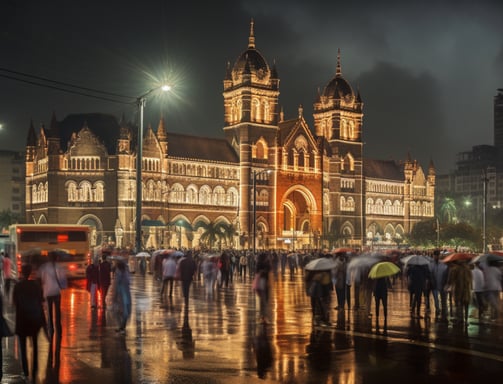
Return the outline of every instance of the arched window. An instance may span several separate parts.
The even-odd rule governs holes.
[[[200,188],[199,195],[199,204],[206,205],[212,204],[211,203],[211,198],[210,200],[211,195],[211,191],[209,187],[210,186],[205,185]]]
[[[253,100],[252,98],[252,120],[255,121],[259,121],[261,120],[260,107],[260,103],[258,99],[254,98]]]
[[[234,188],[229,188],[228,193],[227,191],[228,201],[228,205],[234,207],[238,205],[238,193],[236,189]]]
[[[79,200],[83,202],[91,202],[93,198],[92,193],[92,187],[89,181],[84,181],[80,183],[79,194]]]
[[[192,204],[197,204],[198,202],[198,195],[197,188],[193,185],[189,185],[187,188],[187,193],[186,195],[187,199],[187,203]]]
[[[225,200],[226,194],[224,188],[220,186],[218,186],[214,188],[213,193],[213,204],[216,205],[225,205]]]
[[[95,201],[99,202],[103,202],[104,200],[104,183],[101,181],[99,181],[95,183]]]
[[[68,184],[66,191],[67,191],[67,198],[69,202],[76,201],[78,200],[77,183],[73,181],[70,181]]]

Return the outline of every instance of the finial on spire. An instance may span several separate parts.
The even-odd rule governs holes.
[[[338,48],[337,59],[336,76],[341,76],[341,67],[340,52],[340,48]]]
[[[252,17],[250,24],[250,31],[248,48],[255,48],[255,44],[254,29],[254,21]]]
[[[303,108],[302,104],[300,104],[298,110],[298,117],[301,118],[303,117]]]

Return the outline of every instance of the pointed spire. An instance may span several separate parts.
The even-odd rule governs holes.
[[[225,80],[232,80],[232,70],[230,61],[227,61],[226,70]]]
[[[280,122],[283,122],[284,120],[284,111],[283,106],[281,106],[280,113]]]
[[[58,137],[59,135],[59,129],[57,120],[56,115],[54,110],[52,114],[51,121],[49,131],[49,136],[52,137]]]
[[[341,76],[341,52],[339,47],[338,50],[337,59],[336,76]]]
[[[428,171],[429,175],[435,175],[436,171],[435,172],[435,167],[432,159],[430,159],[429,168],[428,166]]]
[[[302,104],[300,104],[298,110],[298,115],[299,119],[303,117],[303,108]]]
[[[167,133],[166,133],[164,117],[162,115],[160,120],[157,131],[157,138],[162,141],[167,139]]]
[[[277,79],[278,77],[278,75],[276,65],[276,61],[274,58],[273,63],[273,65],[271,71],[271,78]]]
[[[27,146],[36,146],[37,142],[37,135],[36,135],[33,123],[33,121],[31,118],[30,125],[27,137]]]
[[[254,28],[254,21],[252,17],[250,24],[250,31],[248,48],[251,49],[255,49],[255,45]]]

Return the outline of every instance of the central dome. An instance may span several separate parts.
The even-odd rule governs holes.
[[[259,51],[255,47],[255,41],[253,25],[253,19],[250,26],[250,33],[248,47],[237,59],[232,69],[232,76],[233,80],[240,80],[244,74],[249,74],[260,80],[265,80],[269,78],[270,74],[270,69],[267,62]]]
[[[340,75],[337,75],[328,83],[323,92],[323,96],[336,99],[340,99],[350,97],[354,97],[353,91],[349,83]]]
[[[339,48],[337,58],[337,63],[336,74],[334,78],[328,83],[324,89],[322,96],[333,99],[353,99],[355,95],[350,85],[342,76],[341,71],[340,54],[340,50]]]

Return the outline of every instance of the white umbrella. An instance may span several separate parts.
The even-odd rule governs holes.
[[[152,256],[147,252],[140,252],[136,254],[135,257],[140,258],[144,257],[145,258],[149,258]]]
[[[336,261],[331,258],[319,258],[309,262],[305,267],[306,270],[313,271],[324,271],[333,269],[337,267],[338,265]]]
[[[426,265],[430,264],[431,260],[430,258],[423,255],[410,255],[401,259],[401,262],[406,265]]]

